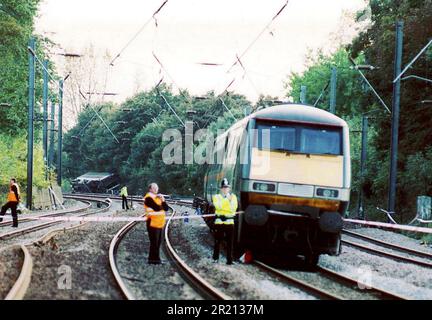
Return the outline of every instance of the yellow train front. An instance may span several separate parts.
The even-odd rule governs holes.
[[[239,214],[236,223],[236,248],[267,252],[274,252],[305,256],[305,261],[312,265],[316,264],[320,254],[339,255],[341,246],[340,237],[342,226],[342,218],[348,207],[350,192],[351,174],[349,136],[349,128],[344,120],[324,110],[308,106],[295,104],[287,104],[264,109],[255,113],[236,123],[232,127],[217,138],[214,150],[214,163],[210,166],[205,178],[205,197],[210,202],[212,195],[219,192],[218,185],[225,176],[232,184],[232,191],[240,198],[239,210],[244,212]]]

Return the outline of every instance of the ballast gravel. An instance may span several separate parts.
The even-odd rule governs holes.
[[[295,287],[288,286],[275,277],[270,276],[266,273],[251,265],[243,264],[226,265],[226,260],[222,250],[219,263],[213,263],[212,254],[213,238],[209,231],[209,229],[202,219],[197,219],[191,219],[187,222],[180,220],[174,221],[170,227],[170,237],[172,244],[182,259],[197,272],[214,286],[226,294],[235,299],[255,300],[266,300],[270,299],[281,300],[313,300],[317,298]],[[191,216],[195,210],[182,206],[174,206],[172,207],[180,213],[188,212]]]
[[[24,259],[24,255],[22,251],[19,247],[10,247],[0,251],[0,299],[3,300],[7,295],[12,288],[19,276],[21,271]]]
[[[147,300],[197,300],[201,299],[200,295],[195,292],[193,288],[189,286],[179,274],[176,267],[168,261],[161,246],[161,257],[166,263],[162,265],[151,265],[147,263],[149,248],[149,239],[145,223],[137,223],[125,236],[122,240],[117,250],[117,264],[119,272],[126,285],[136,299]]]
[[[78,229],[70,230],[56,236],[44,246],[33,246],[28,249],[33,257],[34,267],[30,286],[24,299],[93,299],[119,299],[123,298],[112,275],[109,265],[108,250],[112,238],[125,223],[121,222],[118,223],[89,223]],[[139,211],[121,212],[121,215],[135,216],[139,215]],[[118,203],[113,203],[111,214],[120,212],[113,211],[119,208]]]

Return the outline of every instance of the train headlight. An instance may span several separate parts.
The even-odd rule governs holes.
[[[317,191],[317,195],[322,197],[329,198],[338,198],[339,194],[339,191],[337,190],[330,189],[318,188]]]
[[[265,192],[274,192],[276,189],[276,185],[274,184],[264,183],[260,183],[256,182],[254,183],[253,184],[253,189],[258,191]]]

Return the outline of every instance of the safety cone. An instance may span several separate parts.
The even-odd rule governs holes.
[[[248,264],[252,262],[253,260],[253,256],[251,251],[250,250],[246,250],[244,254],[240,257],[240,261],[245,264]]]

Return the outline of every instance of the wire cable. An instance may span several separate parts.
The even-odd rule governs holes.
[[[262,30],[253,40],[246,48],[239,57],[239,58],[243,58],[243,57],[252,47],[259,39],[270,26],[276,19],[284,10],[287,6],[289,2],[289,0],[287,0],[285,3],[273,17],[270,21]],[[238,64],[238,59],[236,59],[227,72],[230,72],[233,67]]]
[[[134,35],[119,52],[112,60],[109,65],[114,67],[114,63],[121,55],[130,45],[141,33],[147,26],[151,21],[155,21],[156,28],[158,26],[157,21],[155,17],[162,9],[166,4],[169,0],[165,0],[159,7],[137,32]]]

